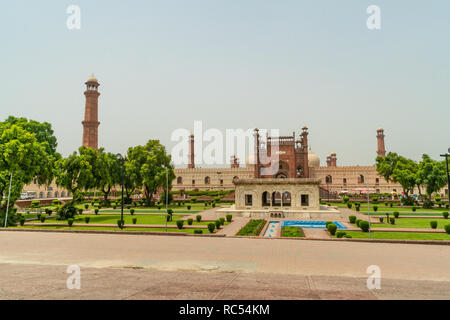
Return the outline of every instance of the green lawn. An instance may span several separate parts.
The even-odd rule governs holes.
[[[246,236],[258,236],[261,232],[266,222],[266,220],[259,219],[257,220],[250,220],[237,234],[237,235]]]
[[[287,226],[289,227],[283,227],[281,230],[281,237],[305,237],[305,235],[302,228],[298,227],[292,227]]]
[[[450,224],[450,219],[444,219],[412,218],[400,218],[395,220],[395,225],[387,224],[388,223],[376,224],[372,223],[372,228],[422,228],[431,229],[430,225],[430,221],[438,221],[438,229],[443,229],[445,225]],[[383,220],[386,222],[386,219]]]
[[[371,239],[398,239],[421,240],[450,240],[450,235],[443,233],[423,233],[401,232],[371,232]],[[361,238],[368,239],[369,235],[368,231],[367,233],[356,231],[345,231],[347,235],[353,236],[351,238]]]
[[[165,228],[125,228],[122,230],[117,227],[68,227],[67,224],[63,226],[34,226],[12,227],[8,227],[10,228],[25,229],[23,228],[30,229],[41,229],[74,230],[99,230],[116,231],[120,232],[121,231],[148,231],[165,232]],[[166,232],[181,232],[185,233],[194,234],[195,229],[174,229],[168,228]],[[202,229],[204,234],[209,234],[210,232],[206,229]]]

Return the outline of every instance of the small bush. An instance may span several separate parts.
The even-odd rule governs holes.
[[[358,228],[359,226],[360,221],[363,221],[360,219],[356,219],[355,224]]]
[[[131,208],[133,209],[130,209],[130,214],[133,215],[134,215],[135,209]]]
[[[193,233],[198,234],[203,234],[203,230],[199,229],[197,229],[193,231],[195,232]]]
[[[396,211],[392,214],[394,214],[394,216],[396,219],[399,218],[399,212]]]
[[[432,229],[436,229],[438,224],[438,222],[436,221],[430,221],[430,225]]]
[[[72,227],[74,220],[73,218],[69,218],[68,221],[69,228],[70,227]]]
[[[392,209],[393,205],[393,204],[392,201],[389,205]]]
[[[183,220],[178,220],[177,219],[176,224],[179,230],[180,228],[180,230],[184,228],[183,227],[184,221]]]
[[[360,207],[358,206],[354,208],[357,210],[355,211],[359,212],[360,211]]]
[[[330,234],[330,235],[334,236],[336,232],[337,228],[336,224],[332,223],[328,224],[327,228]]]
[[[417,208],[416,206],[413,206],[412,209],[413,212],[416,212]]]
[[[20,220],[19,221],[21,226],[24,226],[25,222],[25,218],[22,214],[20,217]]]
[[[212,204],[213,209],[214,208],[216,207],[216,203],[214,201]]]
[[[130,207],[132,206],[128,205],[126,206],[127,210],[130,210],[132,208]]]
[[[328,225],[334,223],[331,221],[326,221],[326,227],[328,230]]]
[[[115,204],[113,204],[113,209],[116,209],[117,207],[117,205]]]
[[[202,216],[201,215],[197,215],[196,218],[196,220],[198,223],[201,222]]]
[[[336,237],[339,238],[341,238],[345,236],[346,234],[346,232],[342,231],[337,231],[336,233]]]
[[[353,208],[352,207],[352,203],[347,203],[348,210],[349,209]]]
[[[85,220],[84,218],[86,224],[89,224],[90,220],[90,218],[88,215],[86,218],[85,216]]]
[[[213,233],[215,229],[215,224],[213,223],[209,223],[208,225],[208,229],[210,233]]]
[[[378,206],[373,206],[374,213],[375,212],[379,211],[378,210]]]
[[[369,222],[364,220],[361,220],[359,224],[359,226],[363,232],[368,232],[369,230]]]
[[[450,224],[448,224],[444,226],[444,228],[447,234],[450,234]]]
[[[227,222],[231,222],[232,220],[232,215],[231,214],[227,214],[226,217]]]
[[[132,223],[135,224],[137,223],[137,218],[135,217],[133,218],[132,219]]]
[[[444,219],[448,219],[449,215],[449,214],[450,213],[446,212],[441,213],[443,214]]]
[[[193,219],[192,218],[188,218],[187,221],[188,225],[192,225],[193,223]]]
[[[44,223],[46,218],[45,216],[41,216],[40,219],[41,223]]]
[[[86,210],[89,208],[89,204],[85,204],[84,207]]]
[[[225,222],[225,218],[221,217],[220,219],[219,217],[220,224],[223,226]]]
[[[349,222],[353,224],[356,222],[356,216],[352,215],[350,216],[349,217]]]
[[[94,211],[96,215],[97,215],[99,211],[98,207],[97,209],[96,207]]]
[[[191,210],[191,205],[188,205],[187,208],[189,210]]]
[[[117,220],[117,224],[120,229],[123,229],[124,225],[124,220]]]
[[[390,224],[395,225],[395,218],[390,218],[389,220]]]
[[[379,219],[380,223],[383,223],[384,219],[385,218],[381,217]]]
[[[221,224],[220,221],[221,220],[217,220],[214,222],[215,224],[216,229],[220,229]]]
[[[431,209],[435,206],[434,205],[433,201],[432,201],[428,199],[429,200],[424,201],[422,206],[423,206],[424,209]]]

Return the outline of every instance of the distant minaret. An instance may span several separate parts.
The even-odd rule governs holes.
[[[378,128],[377,131],[377,143],[378,147],[377,151],[377,155],[381,157],[385,157],[386,153],[385,146],[384,137],[385,137],[383,128]]]
[[[94,76],[91,76],[86,83],[86,91],[83,93],[86,97],[85,110],[84,121],[82,121],[83,129],[83,137],[82,144],[83,146],[98,149],[98,127],[100,123],[98,120],[98,98],[100,94],[98,91],[99,84],[97,80]]]
[[[195,168],[195,160],[194,143],[194,136],[192,132],[189,137],[189,157],[188,168]]]

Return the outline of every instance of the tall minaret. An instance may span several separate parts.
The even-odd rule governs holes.
[[[194,142],[194,136],[192,132],[189,137],[189,157],[188,168],[195,168],[195,159]]]
[[[384,137],[385,137],[383,128],[378,128],[377,131],[377,155],[381,157],[385,157],[386,153],[385,146]]]
[[[84,121],[82,121],[83,129],[83,137],[82,144],[83,146],[98,149],[98,127],[100,123],[98,120],[98,98],[100,94],[98,91],[99,84],[96,78],[92,75],[85,84],[86,84],[86,91],[83,93],[86,97],[85,110]]]

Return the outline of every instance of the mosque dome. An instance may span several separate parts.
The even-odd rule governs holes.
[[[98,80],[93,76],[95,75],[91,75],[88,80],[87,82],[94,82],[98,83]]]
[[[309,149],[308,156],[308,166],[311,167],[320,167],[320,158],[314,153],[310,150]]]

